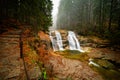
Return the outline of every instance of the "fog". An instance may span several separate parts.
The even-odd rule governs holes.
[[[120,0],[97,0],[99,1],[95,0],[61,0],[60,2],[59,11],[58,9],[57,27],[58,29],[62,29],[73,30],[77,32],[78,33],[86,35],[89,34],[94,34],[94,32],[99,34],[102,35],[101,33],[103,33],[104,36],[104,33],[109,32],[113,32],[117,31],[117,30],[120,26],[120,14],[119,16],[120,12]]]
[[[56,28],[56,23],[57,19],[58,9],[60,1],[61,0],[52,0],[53,2],[53,8],[52,13],[53,23],[53,27]]]

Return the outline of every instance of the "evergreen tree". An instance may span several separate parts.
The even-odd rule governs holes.
[[[52,5],[52,1],[50,0],[0,0],[1,10],[0,8],[1,13],[0,11],[0,17],[4,17],[0,19],[11,18],[21,21],[23,23],[25,23],[33,26],[33,27],[36,32],[41,29],[44,30],[48,30],[48,27],[51,26],[52,21],[51,16]]]

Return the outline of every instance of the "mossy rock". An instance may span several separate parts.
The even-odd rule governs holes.
[[[97,67],[98,66],[91,66],[91,68],[97,72],[102,76],[104,80],[120,80],[120,73],[116,68],[116,66],[107,60],[101,59],[93,59],[92,61],[101,66]]]
[[[55,53],[59,54],[60,52],[60,55],[64,56],[66,58],[78,60],[83,61],[88,61],[89,57],[87,54],[88,53],[82,53],[76,50],[67,50],[63,51],[58,51]]]
[[[103,67],[107,69],[114,69],[116,67],[114,65],[107,60],[103,59],[94,59],[94,61],[92,61]]]

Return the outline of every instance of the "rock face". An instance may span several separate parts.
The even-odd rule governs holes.
[[[21,66],[20,55],[19,51],[20,53],[19,44],[19,38],[16,38],[20,36],[18,35],[14,35],[20,32],[18,31],[11,31],[11,35],[10,33],[7,33],[2,35],[4,36],[0,35],[1,40],[0,38],[0,80],[11,80],[9,79],[14,80],[18,80],[21,73]]]
[[[68,49],[69,45],[67,38],[68,34],[68,32],[63,30],[60,31],[62,37],[63,47],[66,49]]]
[[[51,56],[49,60],[51,61],[49,61],[53,66],[53,72],[52,72],[54,76],[60,79],[61,80],[71,79],[74,80],[103,80],[101,76],[97,73],[92,70],[87,64],[80,61],[68,59],[65,58],[60,56]]]

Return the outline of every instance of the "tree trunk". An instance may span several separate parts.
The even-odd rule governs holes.
[[[99,12],[100,10],[99,19],[99,32],[100,34],[103,33],[103,0],[100,0],[100,8]]]
[[[111,4],[110,11],[109,22],[108,31],[111,32],[111,26],[112,18],[113,16],[112,15],[113,11],[112,13],[113,7],[113,0],[111,0]]]
[[[118,25],[118,30],[120,30],[120,15],[119,13]]]

